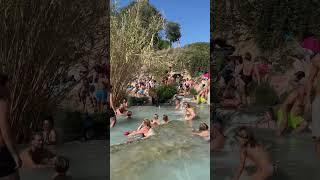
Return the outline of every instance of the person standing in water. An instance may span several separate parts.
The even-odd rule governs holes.
[[[311,112],[312,120],[312,126],[311,124],[312,131],[312,135],[315,141],[315,149],[318,156],[320,159],[320,53],[317,53],[311,60],[311,67],[309,77],[307,83],[307,101],[306,106],[307,104],[306,112]],[[315,97],[312,100],[311,97]]]
[[[116,116],[116,111],[114,107],[113,100],[112,91],[112,87],[113,86],[109,85],[107,97],[107,111],[106,109],[107,113],[107,117],[110,118],[110,128],[114,127],[117,121]]]
[[[22,164],[21,159],[20,159],[16,149],[14,139],[12,136],[12,132],[8,116],[9,116],[9,110],[10,96],[8,88],[7,89],[8,78],[7,76],[1,73],[0,74],[0,179],[20,180],[18,169],[21,165]]]
[[[185,114],[185,120],[190,121],[194,120],[196,116],[194,109],[193,109],[189,103],[185,103],[185,111],[186,109]]]
[[[282,135],[284,132],[288,127],[293,129],[295,133],[299,133],[306,129],[308,124],[303,118],[303,114],[305,110],[305,104],[306,92],[304,87],[300,85],[297,89],[292,92],[291,92],[282,105],[279,111],[278,112],[278,120],[280,124],[280,127],[277,133],[278,135]]]
[[[246,161],[249,160],[254,163],[257,169],[256,171],[251,177],[252,180],[266,180],[275,174],[276,170],[276,166],[272,163],[269,153],[257,142],[252,132],[250,132],[247,128],[243,127],[240,127],[236,133],[235,137],[240,144],[240,164],[235,176],[232,180],[239,180],[242,174],[245,167]]]
[[[98,82],[96,84],[96,88],[95,86],[96,92],[96,97],[98,109],[98,113],[99,112],[101,113],[103,110],[103,105],[106,101],[107,100],[106,87],[108,83],[106,79],[105,78],[104,74],[100,73],[99,75]]]

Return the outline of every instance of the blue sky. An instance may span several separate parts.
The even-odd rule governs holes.
[[[149,0],[151,4],[155,6],[164,16],[168,21],[173,21],[179,23],[181,26],[181,31],[182,35],[181,40],[181,46],[195,42],[210,42],[210,0]],[[133,0],[119,0],[121,6],[126,5]]]

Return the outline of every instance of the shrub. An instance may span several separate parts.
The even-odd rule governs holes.
[[[127,98],[128,100],[129,107],[130,106],[142,105],[149,101],[148,97],[138,97],[130,96]]]
[[[164,103],[171,99],[176,93],[177,95],[177,88],[175,86],[169,85],[164,85],[166,86],[161,86],[156,89],[159,100],[160,103]]]
[[[262,83],[256,87],[255,95],[256,101],[255,100],[256,105],[272,106],[273,105],[277,104],[279,102],[279,98],[274,88],[268,83]]]
[[[197,93],[196,89],[192,88],[191,90],[190,88],[190,94],[194,96],[198,95],[198,91]]]

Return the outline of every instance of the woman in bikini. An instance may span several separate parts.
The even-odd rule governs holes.
[[[143,139],[143,138],[148,136],[149,131],[151,128],[151,124],[150,120],[146,119],[144,119],[142,123],[137,129],[137,130],[130,132],[127,133],[129,138],[132,140],[133,139]]]
[[[234,180],[239,180],[242,174],[246,164],[247,160],[253,162],[256,167],[256,171],[251,177],[252,180],[265,180],[273,176],[276,172],[276,167],[273,163],[269,154],[256,140],[252,132],[250,132],[247,128],[243,127],[240,127],[236,133],[235,137],[236,139],[240,144],[240,164],[238,169],[234,178]]]
[[[255,65],[252,61],[252,57],[250,53],[247,52],[245,55],[242,71],[239,73],[241,76],[241,78],[244,83],[244,93],[242,97],[246,100],[241,102],[246,102],[247,105],[251,104],[250,103],[249,90],[250,86],[253,81],[253,79],[254,75],[257,79],[259,85],[260,83],[260,79],[259,74]]]
[[[193,119],[197,116],[196,115],[194,110],[189,103],[185,103],[185,111],[186,109],[185,114],[185,120],[190,121],[195,120]]]

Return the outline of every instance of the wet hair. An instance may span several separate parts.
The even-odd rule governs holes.
[[[243,126],[239,128],[236,132],[236,136],[240,137],[244,139],[247,139],[247,143],[246,141],[245,146],[249,145],[250,147],[254,147],[258,144],[256,138],[254,136],[253,132],[251,131],[247,128]],[[241,132],[245,132],[245,136],[240,135]]]
[[[132,116],[132,111],[128,111],[127,114],[127,116]]]
[[[151,123],[149,119],[145,119],[144,118],[143,123],[147,123],[145,124],[149,127],[151,127]]]
[[[52,116],[47,116],[46,119],[45,117],[43,121],[48,121],[50,124],[52,128],[54,125],[54,121]]]
[[[305,77],[305,73],[303,71],[299,71],[295,73],[295,75],[298,81],[299,81]]]
[[[185,103],[185,104],[187,108],[191,108],[191,105],[189,103]]]
[[[168,116],[164,114],[163,117],[163,119],[166,123],[169,119]]]
[[[252,57],[251,53],[247,52],[245,54],[245,59],[249,61],[253,60],[252,59]]]
[[[33,132],[31,136],[31,141],[35,140],[36,136],[41,136],[39,137],[43,138],[43,136],[42,132]]]
[[[199,131],[204,131],[209,129],[208,125],[206,123],[202,122],[201,122],[199,126]]]
[[[154,116],[157,116],[157,119],[159,117],[158,114],[154,114]]]
[[[58,173],[66,173],[68,171],[69,167],[69,161],[66,157],[62,156],[58,156],[57,158],[56,156],[56,159],[54,163],[55,167],[55,171]]]

